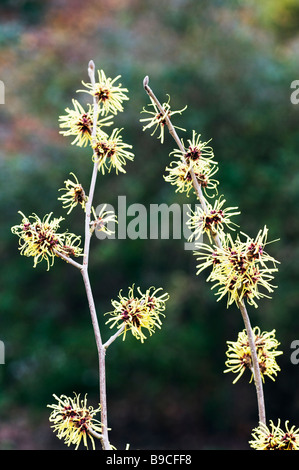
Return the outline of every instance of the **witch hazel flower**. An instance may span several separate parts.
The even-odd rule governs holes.
[[[68,209],[67,216],[78,204],[81,205],[82,209],[85,210],[86,203],[88,198],[86,195],[84,190],[82,186],[79,182],[75,174],[71,172],[70,174],[73,176],[74,180],[69,179],[65,181],[65,187],[58,190],[61,191],[66,191],[58,200],[62,201],[64,209]]]
[[[161,318],[166,307],[165,304],[169,297],[167,293],[159,294],[157,293],[163,289],[156,289],[153,287],[150,288],[143,294],[138,286],[136,294],[134,291],[134,285],[128,289],[128,295],[124,296],[120,290],[118,300],[112,300],[112,305],[115,309],[108,313],[111,317],[106,323],[111,323],[110,328],[117,326],[118,329],[123,328],[123,339],[125,339],[127,331],[131,331],[132,335],[143,343],[146,337],[143,330],[147,330],[151,336],[154,333],[156,328],[161,328],[162,323]]]
[[[261,332],[258,326],[253,329],[254,341],[258,359],[261,376],[264,382],[265,375],[274,381],[276,376],[280,369],[276,361],[276,356],[283,354],[282,350],[277,352],[277,348],[280,344],[275,337],[275,330],[268,332]],[[244,330],[238,334],[237,341],[227,341],[228,349],[226,353],[228,359],[225,364],[227,368],[223,373],[232,372],[237,375],[233,382],[235,384],[247,369],[251,372],[251,382],[253,378],[253,367],[250,347],[248,337],[246,330]]]
[[[235,230],[236,224],[230,220],[232,217],[240,214],[237,207],[231,207],[223,208],[226,200],[221,198],[216,199],[213,205],[206,201],[206,208],[204,209],[198,204],[193,212],[190,207],[190,212],[187,214],[189,218],[186,224],[192,233],[188,240],[190,242],[197,241],[205,232],[208,236],[211,243],[212,239],[217,233],[222,239],[224,236],[225,227],[231,230]]]
[[[91,406],[87,406],[87,396],[85,395],[84,399],[80,399],[80,395],[75,394],[74,398],[63,395],[59,397],[54,394],[53,395],[57,402],[58,403],[47,406],[53,410],[50,415],[49,421],[53,424],[51,426],[59,439],[62,439],[67,446],[74,445],[76,451],[81,443],[88,449],[88,439],[91,441],[92,447],[95,450],[94,434],[96,433],[97,437],[100,437],[103,427],[101,422],[95,418],[96,415],[101,409],[100,405],[96,410]]]
[[[190,165],[186,162],[178,159],[171,162],[166,168],[167,175],[164,176],[165,181],[176,187],[175,192],[185,193],[188,198],[191,191],[195,192],[192,176],[190,170]],[[219,184],[218,180],[214,179],[213,177],[217,172],[219,168],[215,165],[208,165],[206,162],[202,161],[192,167],[197,183],[202,187],[204,192],[207,197],[212,197],[218,194],[217,188]]]
[[[82,82],[82,84],[87,88],[84,90],[77,90],[77,92],[84,92],[94,96],[97,100],[100,106],[100,113],[106,115],[110,113],[115,115],[119,112],[123,112],[123,107],[122,102],[129,99],[127,95],[129,89],[122,87],[121,84],[116,85],[117,80],[122,76],[119,75],[113,79],[106,76],[104,70],[98,70],[98,80],[95,84]]]
[[[93,208],[92,207],[94,218],[94,220],[90,222],[90,229],[91,233],[94,231],[103,232],[107,234],[107,235],[111,235],[115,233],[114,231],[114,227],[116,223],[118,223],[116,214],[111,210],[106,211],[105,208],[106,210],[107,205],[103,204],[98,213],[96,214]]]
[[[52,213],[47,214],[42,220],[35,214],[27,218],[23,213],[19,211],[22,217],[22,222],[11,229],[12,233],[19,237],[19,248],[21,255],[28,257],[33,257],[34,261],[34,268],[39,263],[45,260],[47,264],[47,271],[54,263],[55,258],[60,255],[65,256],[79,256],[83,253],[80,247],[81,237],[68,232],[59,233],[58,229],[63,218],[52,218]]]
[[[128,160],[134,160],[134,154],[128,150],[132,148],[132,145],[126,144],[122,139],[121,133],[122,129],[117,129],[117,128],[113,130],[112,135],[108,136],[104,135],[98,136],[93,146],[94,153],[92,158],[94,162],[98,162],[98,169],[103,175],[107,169],[110,174],[111,169],[114,168],[117,175],[119,172],[126,173],[124,167]]]
[[[142,112],[149,114],[149,117],[147,118],[140,119],[140,122],[147,123],[143,127],[143,132],[147,129],[153,128],[153,132],[152,132],[151,136],[155,134],[155,133],[159,128],[160,132],[158,137],[163,145],[164,141],[164,129],[167,121],[166,120],[176,114],[181,114],[187,107],[186,105],[182,110],[172,111],[169,103],[170,101],[170,97],[168,94],[168,101],[162,104],[162,110],[159,109],[155,102],[152,99],[149,105],[154,110],[152,111],[143,108]],[[186,130],[179,127],[174,126],[174,128],[184,131]]]
[[[176,149],[170,154],[184,162],[188,164],[188,170],[197,166],[197,165],[201,168],[214,166],[218,164],[214,159],[214,155],[213,148],[209,144],[211,140],[207,141],[201,141],[201,134],[197,134],[193,129],[192,134],[192,138],[187,140],[187,145],[184,144],[184,140],[181,138],[182,148]]]
[[[265,292],[272,293],[274,288],[271,282],[274,278],[273,273],[277,271],[277,261],[265,251],[265,246],[270,242],[267,242],[268,229],[265,225],[264,230],[260,230],[255,239],[254,239],[243,233],[242,234],[246,239],[243,242],[238,236],[234,241],[229,233],[222,240],[222,247],[203,244],[199,244],[199,250],[194,252],[199,262],[197,274],[209,267],[213,268],[207,280],[215,283],[213,288],[217,289],[218,301],[227,295],[227,307],[235,302],[237,304],[245,299],[250,305],[257,307],[256,301],[264,297],[270,298]],[[262,288],[263,292],[259,289]]]
[[[87,105],[89,109],[85,110],[78,100],[72,99],[73,109],[69,108],[65,108],[66,114],[59,117],[60,128],[63,129],[59,132],[64,136],[74,136],[75,138],[71,143],[80,147],[85,147],[91,144],[92,140],[94,106],[90,104]],[[114,123],[111,120],[113,116],[108,116],[97,120],[97,126],[96,135],[107,135],[102,128],[106,126],[110,126]]]
[[[260,423],[258,427],[253,430],[252,435],[253,439],[249,443],[252,448],[256,450],[299,450],[299,429],[293,425],[290,429],[288,419],[285,423],[285,429],[282,428],[280,424],[280,418],[276,426],[271,419],[269,427],[265,423]]]

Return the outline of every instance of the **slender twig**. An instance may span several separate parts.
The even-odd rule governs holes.
[[[83,265],[88,265],[89,250],[91,237],[90,225],[90,221],[92,210],[92,205],[95,188],[97,176],[98,164],[95,160],[93,167],[93,169],[90,186],[88,198],[86,203],[85,214],[85,233],[84,256]],[[94,108],[93,119],[93,125],[91,137],[92,141],[92,145],[94,145],[96,137],[97,122],[98,116],[98,101],[94,95],[93,97],[93,104]],[[93,61],[90,61],[88,65],[88,72],[92,85],[95,86],[95,66]]]
[[[262,381],[258,359],[253,331],[251,326],[249,317],[244,301],[238,301],[238,305],[243,319],[247,334],[250,350],[251,351],[252,367],[253,376],[256,390],[258,405],[259,418],[259,422],[266,425],[266,416],[264,400],[263,386]]]
[[[99,360],[99,381],[100,393],[101,415],[101,420],[103,427],[103,433],[101,441],[104,450],[111,450],[111,448],[108,437],[107,414],[106,382],[105,359],[105,349],[102,342],[100,330],[97,317],[96,309],[88,272],[89,256],[91,235],[92,235],[90,228],[90,221],[92,210],[92,205],[96,182],[98,169],[97,163],[95,161],[93,168],[88,198],[85,210],[85,238],[83,260],[83,264],[81,270],[86,292],[95,337]],[[98,113],[98,102],[95,95],[93,99],[94,111],[93,116],[92,143],[94,144],[96,136],[96,132]],[[95,86],[95,66],[93,61],[90,61],[88,65],[88,72],[92,85]]]
[[[191,176],[194,188],[198,198],[204,210],[206,210],[206,203],[202,191],[201,186],[198,182],[195,173],[191,167],[189,171]],[[177,134],[173,125],[167,113],[164,118],[167,126],[171,135],[174,139],[177,144],[183,155],[185,154],[185,150],[183,145]],[[143,85],[145,90],[149,96],[156,105],[161,113],[165,114],[163,107],[151,89],[148,84],[149,82],[149,78],[148,76],[143,80]]]
[[[103,438],[103,434],[100,434],[95,431],[92,428],[88,428],[88,433],[92,435],[94,437],[100,440],[104,439]]]
[[[68,263],[71,264],[80,270],[82,269],[82,264],[78,263],[71,258],[70,258],[63,254],[58,251],[54,250],[55,254],[63,259]]]
[[[88,434],[89,434],[97,439],[99,439],[102,445],[103,450],[105,447],[104,437],[103,434],[98,433],[91,428],[88,428],[87,430]]]
[[[242,316],[248,337],[252,360],[254,381],[257,395],[259,417],[259,421],[264,424],[266,424],[266,419],[264,399],[262,380],[259,365],[252,328],[244,301],[243,300],[238,302],[238,306]],[[204,211],[207,212],[207,208],[201,187],[192,168],[189,169],[192,181],[195,192],[201,204]],[[171,135],[177,144],[183,155],[185,154],[185,149],[168,115],[165,116],[165,121]],[[146,92],[158,108],[160,112],[164,114],[164,111],[163,107],[149,86],[149,78],[147,75],[143,81],[143,85]],[[222,243],[217,233],[211,231],[211,234],[217,247],[222,249]]]
[[[106,350],[112,343],[113,342],[117,339],[117,337],[121,335],[121,334],[124,330],[126,326],[125,323],[124,323],[115,334],[110,337],[103,345],[103,346]]]
[[[92,324],[95,336],[96,344],[99,352],[102,347],[102,342],[100,330],[98,322],[95,304],[88,273],[86,269],[82,268],[81,272],[82,274],[84,284],[86,292],[89,308],[91,316]]]

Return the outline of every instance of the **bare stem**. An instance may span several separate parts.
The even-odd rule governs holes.
[[[243,300],[238,302],[238,306],[241,312],[249,342],[253,367],[253,373],[257,396],[259,415],[259,421],[265,424],[266,421],[263,388],[260,369],[254,340],[254,336],[245,304]],[[201,204],[204,211],[207,212],[207,208],[200,184],[197,179],[192,168],[189,169],[192,181],[195,192]],[[185,149],[168,115],[165,116],[165,121],[171,135],[177,144],[183,155],[185,154]],[[151,99],[156,105],[161,113],[165,114],[163,107],[149,86],[149,77],[145,76],[143,83],[144,89]],[[222,248],[222,243],[217,233],[210,232],[217,247]]]
[[[98,164],[94,161],[93,169],[90,186],[88,198],[86,203],[85,214],[85,235],[84,256],[83,265],[88,265],[88,261],[90,244],[91,235],[90,226],[90,221],[92,210],[92,205],[95,188],[97,176]],[[93,104],[94,108],[93,119],[93,125],[91,137],[93,145],[95,143],[98,114],[98,101],[94,95],[93,98]],[[93,88],[95,85],[95,66],[93,61],[90,61],[88,67],[88,72]]]
[[[95,431],[92,428],[88,428],[88,433],[92,435],[94,437],[100,440],[104,439],[103,438],[103,434],[100,434]]]
[[[265,411],[264,398],[263,387],[258,358],[256,350],[255,341],[250,321],[244,301],[243,300],[238,302],[238,304],[245,326],[249,343],[251,354],[253,374],[254,380],[257,395],[259,418],[259,422],[266,425],[266,415]]]
[[[106,450],[111,450],[111,448],[108,437],[107,414],[106,382],[105,359],[105,354],[106,350],[103,345],[99,326],[97,316],[95,304],[90,282],[88,271],[90,244],[92,234],[90,228],[90,221],[92,210],[92,205],[96,182],[98,169],[97,163],[94,163],[90,186],[88,198],[86,205],[85,216],[85,237],[83,261],[83,265],[81,271],[86,292],[96,343],[99,360],[99,381],[100,393],[101,415],[101,421],[103,425],[103,432],[101,440],[103,449]],[[96,136],[96,132],[98,113],[98,103],[95,95],[93,99],[94,111],[93,117],[92,142],[94,144]],[[92,85],[95,86],[95,66],[93,61],[90,61],[88,67],[88,72]]]
[[[118,338],[124,330],[126,325],[124,323],[115,334],[110,337],[109,340],[106,341],[106,343],[104,343],[103,347],[106,349]]]
[[[104,450],[110,450],[111,448],[108,437],[107,414],[106,380],[105,363],[105,349],[102,342],[100,330],[98,322],[94,300],[90,283],[88,272],[86,267],[84,266],[81,271],[84,283],[88,301],[89,307],[95,338],[98,353],[99,361],[99,383],[100,393],[101,415],[101,420],[103,427],[103,435],[102,444]]]
[[[67,263],[71,264],[80,270],[82,269],[82,265],[79,263],[78,263],[71,258],[70,258],[63,254],[55,250],[54,250],[56,255],[60,257],[66,261]]]
[[[191,176],[194,188],[198,198],[204,210],[206,209],[206,203],[202,191],[201,186],[198,182],[195,173],[191,167],[189,171]],[[176,131],[168,115],[166,115],[165,118],[166,124],[168,128],[171,135],[174,139],[182,153],[183,156],[185,152],[184,146],[178,136]],[[146,76],[143,82],[144,88],[147,93],[151,99],[156,105],[161,113],[165,114],[163,107],[149,86],[148,87],[149,78]]]

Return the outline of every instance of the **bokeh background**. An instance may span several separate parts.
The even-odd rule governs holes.
[[[94,201],[116,204],[118,195],[127,196],[127,204],[175,203],[184,204],[195,200],[176,193],[162,178],[175,142],[167,134],[164,145],[142,130],[140,110],[149,102],[141,84],[146,74],[161,102],[170,94],[173,109],[189,108],[174,122],[188,130],[186,139],[194,128],[206,140],[210,139],[220,166],[218,177],[228,205],[240,207],[242,214],[237,218],[242,230],[253,236],[265,224],[270,228],[270,239],[281,239],[268,248],[281,263],[276,279],[278,287],[271,300],[261,300],[258,309],[249,308],[252,325],[268,331],[274,329],[284,354],[277,359],[281,369],[276,381],[266,380],[264,390],[268,420],[287,420],[299,427],[299,367],[290,362],[291,342],[299,338],[298,293],[299,271],[299,159],[299,107],[290,102],[291,82],[299,78],[299,3],[295,0],[171,0],[140,1],[136,0],[0,0],[0,78],[5,84],[5,105],[0,106],[1,256],[0,338],[6,345],[6,363],[0,367],[0,449],[64,449],[49,427],[47,403],[52,403],[52,394],[88,393],[90,403],[95,407],[98,399],[97,355],[81,276],[76,269],[58,260],[48,273],[45,264],[32,268],[32,260],[19,256],[17,239],[9,229],[21,220],[16,212],[63,215],[57,192],[70,171],[75,172],[82,184],[88,186],[91,170],[90,151],[69,145],[71,140],[59,134],[58,117],[70,103],[82,80],[88,81],[87,65],[90,58],[111,77],[121,74],[121,83],[130,90],[130,100],[116,120],[118,127],[124,127],[124,140],[134,146],[135,161],[128,164],[126,176],[112,174],[100,178]],[[194,255],[184,249],[182,240],[95,240],[92,245],[90,273],[104,339],[110,335],[103,316],[120,289],[135,283],[144,289],[151,285],[163,287],[171,295],[163,328],[142,345],[133,338],[116,341],[107,353],[108,412],[112,443],[121,450],[129,442],[132,449],[249,449],[250,430],[258,424],[256,396],[249,374],[232,386],[233,374],[223,374],[227,340],[235,340],[243,327],[240,314],[234,306],[227,311],[225,300],[217,302],[205,280],[206,274],[196,277]],[[83,219],[81,211],[73,211],[65,223],[70,230],[82,235]]]

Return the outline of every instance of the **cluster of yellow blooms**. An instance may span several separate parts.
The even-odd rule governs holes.
[[[134,154],[128,150],[133,147],[123,142],[121,134],[122,129],[114,128],[111,133],[107,133],[107,129],[113,125],[113,118],[119,112],[123,111],[123,101],[128,100],[126,88],[116,84],[120,76],[113,79],[107,78],[104,72],[99,70],[97,83],[82,83],[85,89],[76,91],[91,94],[94,102],[84,108],[78,100],[72,99],[73,108],[66,108],[66,115],[60,116],[59,121],[62,135],[73,137],[72,144],[81,147],[91,146],[92,155],[91,160],[94,164],[94,169],[104,175],[106,171],[115,170],[116,174],[126,172],[124,168],[128,160],[133,160]],[[12,233],[19,237],[20,254],[34,259],[34,267],[45,259],[48,270],[53,264],[56,256],[68,261],[73,257],[81,256],[84,252],[80,247],[81,237],[68,232],[60,233],[59,229],[62,218],[53,218],[51,213],[46,215],[42,220],[35,214],[28,218],[21,212],[22,222],[12,228]],[[167,293],[160,293],[161,289],[150,288],[143,294],[138,287],[136,295],[132,285],[126,298],[119,292],[119,299],[112,301],[113,311],[107,313],[112,317],[106,322],[112,328],[117,325],[117,334],[112,336],[113,340],[122,333],[125,340],[127,331],[131,331],[132,335],[143,343],[146,338],[143,330],[147,330],[151,336],[156,328],[160,328],[162,323],[161,318],[165,309],[165,304],[169,297]],[[77,450],[81,442],[88,448],[88,437],[95,449],[94,437],[103,440],[103,424],[94,417],[101,410],[101,406],[95,410],[87,404],[86,396],[82,401],[77,394],[73,399],[64,395],[58,397],[54,394],[57,404],[47,406],[53,409],[49,419],[58,438],[63,440],[66,445],[75,445]],[[75,174],[71,173],[71,178],[64,181],[65,186],[58,191],[64,192],[59,198],[68,215],[78,204],[85,212],[89,199]],[[105,210],[105,204],[97,215],[92,205],[90,210],[93,220],[88,219],[91,235],[95,229],[112,234],[107,222],[117,222],[114,212]],[[82,270],[82,264],[74,264]]]
[[[214,282],[216,286],[219,286],[217,294],[220,300],[223,296],[227,295],[227,307],[234,302],[238,303],[244,299],[250,304],[257,307],[256,299],[268,296],[259,290],[261,285],[267,292],[272,292],[274,287],[270,282],[273,278],[272,272],[277,271],[276,265],[277,261],[266,252],[265,248],[268,231],[267,227],[263,228],[254,239],[244,234],[245,241],[240,240],[239,234],[234,241],[230,234],[221,237],[222,243],[221,247],[203,244],[199,245],[199,251],[194,252],[199,262],[197,274],[211,265],[212,270],[207,280]],[[271,267],[266,264],[271,262]]]
[[[276,350],[280,343],[275,339],[275,329],[271,332],[261,332],[258,326],[253,329],[254,340],[258,358],[261,375],[264,382],[264,376],[267,376],[273,380],[280,368],[276,361],[276,356],[283,354],[282,351],[278,351]],[[237,341],[227,341],[228,349],[226,354],[228,358],[225,364],[227,368],[224,372],[231,372],[238,374],[233,383],[236,383],[247,369],[251,372],[251,382],[253,378],[253,368],[248,338],[246,330],[244,330],[238,334]]]
[[[252,432],[253,439],[250,443],[251,447],[256,450],[299,450],[299,429],[296,429],[293,425],[289,430],[288,421],[285,422],[285,430],[281,429],[280,424],[280,420],[278,420],[278,424],[275,426],[273,422],[274,421],[270,421],[270,429],[265,425],[261,424]]]
[[[110,136],[106,131],[106,127],[113,126],[113,117],[119,112],[123,111],[123,101],[128,100],[127,89],[115,84],[120,75],[113,79],[107,77],[102,69],[98,73],[98,82],[94,84],[82,82],[85,87],[83,90],[77,90],[77,92],[84,92],[89,94],[96,98],[98,104],[97,111],[98,115],[96,124],[95,141],[93,141],[92,137],[94,110],[94,105],[88,105],[88,109],[84,109],[82,105],[75,99],[72,100],[73,108],[66,108],[66,115],[60,116],[59,120],[61,129],[61,134],[65,136],[74,136],[72,143],[81,147],[89,145],[92,147],[92,159],[98,163],[98,168],[104,175],[105,169],[109,172],[114,168],[117,174],[119,171],[125,173],[124,167],[127,160],[133,160],[134,154],[128,150],[133,147],[123,142],[121,134],[122,129],[114,128]]]
[[[22,212],[18,212],[23,216],[21,224],[12,227],[12,232],[19,237],[20,253],[25,256],[34,258],[34,267],[43,260],[46,260],[48,270],[53,265],[55,257],[62,255],[67,257],[80,256],[83,250],[80,247],[81,237],[71,233],[66,232],[62,233],[57,232],[63,217],[51,219],[52,213],[46,215],[42,220],[35,214],[27,218]]]
[[[213,178],[219,169],[214,157],[214,153],[208,142],[201,141],[201,135],[194,131],[186,146],[182,139],[180,148],[171,152],[175,158],[166,169],[165,180],[176,187],[176,192],[184,193],[188,196],[193,189],[196,194],[195,183],[203,189],[205,205],[190,212],[188,224],[193,232],[190,239],[196,241],[197,274],[208,268],[212,268],[207,280],[214,283],[219,300],[227,295],[227,307],[245,301],[256,307],[258,300],[273,292],[273,273],[277,271],[277,261],[265,251],[268,233],[267,226],[253,238],[243,233],[244,241],[238,236],[234,239],[225,229],[235,230],[236,224],[230,219],[240,213],[237,207],[223,207],[226,201],[220,196],[212,205],[208,199],[218,196],[219,182]],[[59,118],[62,135],[74,137],[72,144],[82,147],[90,146],[92,150],[92,160],[102,174],[106,171],[125,172],[124,167],[128,160],[133,160],[132,146],[123,142],[120,129],[116,128],[109,134],[106,129],[113,125],[113,117],[123,109],[123,101],[128,100],[126,88],[116,84],[119,76],[114,79],[108,78],[100,69],[97,83],[82,83],[85,89],[76,91],[91,94],[97,103],[87,105],[87,110],[76,100],[72,99],[73,109],[66,108],[66,115]],[[82,255],[81,237],[69,232],[58,232],[62,218],[52,218],[52,213],[46,215],[42,220],[35,214],[28,218],[21,212],[22,222],[12,228],[12,232],[19,237],[20,254],[34,259],[34,268],[42,259],[46,261],[48,270],[53,264],[56,256],[68,258]],[[151,286],[144,294],[138,286],[136,294],[132,285],[125,297],[120,290],[118,300],[112,300],[113,310],[107,313],[112,317],[106,322],[112,329],[115,325],[125,340],[127,331],[143,343],[146,338],[145,329],[151,336],[160,325],[168,295]],[[50,418],[58,437],[68,445],[73,444],[78,448],[81,442],[88,448],[87,436],[95,449],[93,436],[100,438],[103,425],[94,417],[101,407],[95,410],[77,395],[73,399],[64,395],[59,398],[55,394],[58,404],[49,406],[53,409]],[[286,432],[271,422],[271,431],[263,424],[254,430],[251,445],[254,449],[273,450],[299,450],[299,430],[289,429],[286,421]],[[276,350],[279,344],[275,338],[275,331],[261,333],[257,326],[253,331],[262,379],[267,376],[273,380],[280,369],[275,357],[283,353]],[[252,358],[246,331],[240,332],[236,342],[228,341],[226,371],[238,374],[233,384],[241,377],[246,369],[252,370]],[[153,100],[150,104],[151,110],[142,109],[151,116],[140,120],[145,123],[143,129],[153,128],[152,136],[159,128],[159,140],[164,143],[164,130],[169,118],[176,114],[180,114],[185,110],[172,111],[168,100],[160,109]],[[59,198],[68,215],[78,204],[85,210],[88,199],[82,186],[75,175],[71,173],[74,180],[65,180],[64,194]],[[102,209],[97,217],[92,206],[93,219],[89,229],[108,231],[107,222],[116,220],[114,215]],[[210,245],[198,241],[204,233],[208,235]],[[213,243],[217,236],[220,243]]]
[[[277,271],[276,265],[278,262],[264,251],[268,231],[266,227],[260,231],[255,240],[244,234],[246,241],[241,241],[239,235],[234,241],[230,234],[225,233],[225,229],[234,230],[237,225],[230,219],[240,213],[237,207],[224,207],[225,199],[221,196],[217,199],[219,182],[213,178],[218,170],[218,164],[215,160],[213,150],[208,141],[201,141],[201,135],[192,130],[192,139],[188,139],[186,146],[182,138],[180,148],[170,153],[176,157],[165,170],[169,173],[165,177],[166,181],[177,187],[176,191],[185,192],[188,196],[192,189],[196,194],[191,169],[197,183],[201,188],[206,197],[205,202],[205,207],[197,207],[195,211],[190,210],[189,217],[187,224],[192,231],[189,241],[193,240],[197,243],[195,253],[199,262],[197,274],[208,267],[212,267],[212,272],[208,278],[218,289],[217,294],[221,300],[226,294],[228,298],[227,305],[245,300],[252,305],[257,306],[256,300],[266,296],[265,292],[261,292],[260,287],[270,294],[274,289],[270,282],[273,278],[272,273]],[[163,143],[162,134],[166,117],[170,119],[173,114],[182,112],[184,110],[172,112],[169,103],[163,105],[164,115],[157,107],[153,100],[149,106],[154,107],[155,113],[144,110],[152,115],[147,125],[143,127],[143,131],[153,126],[155,132],[160,124],[160,133],[159,137]],[[203,234],[207,234],[212,246],[201,243],[199,239]],[[220,241],[221,247],[215,244],[213,240],[217,236]],[[216,197],[213,204],[208,200],[212,197]],[[271,263],[271,267],[266,266],[267,261]]]
[[[169,297],[167,293],[162,294],[157,296],[157,293],[163,289],[156,289],[153,287],[149,288],[143,295],[139,286],[137,289],[138,297],[134,294],[134,285],[128,289],[128,296],[123,296],[121,290],[119,293],[118,300],[112,300],[113,311],[107,313],[113,316],[106,322],[108,323],[112,322],[110,327],[113,328],[116,324],[118,329],[124,326],[123,339],[125,339],[127,330],[130,330],[133,335],[143,343],[146,337],[142,330],[147,329],[150,335],[154,332],[156,327],[160,328],[162,323],[160,317],[165,309],[165,304]]]
[[[96,419],[95,416],[100,410],[100,406],[94,410],[92,406],[87,407],[87,396],[80,400],[80,395],[77,395],[73,398],[62,395],[58,398],[54,393],[54,397],[58,403],[53,405],[48,405],[48,407],[53,409],[49,419],[53,423],[52,427],[58,438],[63,439],[65,444],[69,447],[71,444],[75,445],[77,450],[82,440],[84,446],[88,448],[88,443],[87,436],[90,439],[93,449],[95,449],[95,444],[93,436],[93,432],[101,435],[102,431],[102,423]]]
[[[245,301],[256,308],[258,300],[273,292],[274,286],[272,285],[273,275],[277,270],[278,261],[266,252],[268,230],[266,226],[253,238],[241,232],[235,239],[225,230],[234,231],[237,226],[231,219],[240,213],[237,207],[224,207],[226,201],[222,196],[218,197],[219,182],[214,177],[218,170],[218,164],[214,158],[214,153],[208,142],[201,141],[201,136],[193,130],[192,137],[185,146],[183,139],[175,138],[180,148],[170,153],[176,158],[166,168],[167,173],[165,180],[176,187],[176,192],[185,193],[188,197],[192,191],[198,196],[196,185],[200,186],[204,203],[189,212],[187,224],[192,233],[188,241],[195,241],[194,253],[198,260],[197,275],[207,268],[211,269],[207,280],[212,282],[219,301],[227,295],[227,308],[235,302],[238,306]],[[271,422],[272,430],[261,424],[254,432],[254,440],[249,443],[255,449],[299,450],[299,432],[294,426],[290,429],[286,426],[285,432]],[[273,380],[280,369],[275,358],[283,352],[275,350],[279,344],[275,337],[275,330],[261,333],[259,327],[254,327],[253,332],[262,381],[266,376]],[[236,342],[228,341],[227,359],[225,372],[232,372],[238,374],[233,383],[241,377],[246,369],[250,370],[253,378],[253,367],[250,347],[246,330],[240,333]],[[184,110],[172,112],[169,102],[162,105],[164,112],[157,105],[153,95],[147,87],[148,81],[144,81],[145,88],[149,95],[154,112],[142,109],[152,117],[140,121],[148,121],[143,130],[153,128],[153,134],[160,128],[159,140],[164,141],[164,128],[167,123],[173,138],[175,133],[171,127],[175,128],[170,120],[173,114],[180,113]],[[204,233],[208,236],[210,244],[203,243],[201,239]],[[214,198],[214,202],[210,203],[210,198]]]
[[[177,187],[176,192],[184,193],[185,192],[188,197],[191,190],[194,189],[192,177],[190,171],[192,169],[194,173],[197,183],[202,187],[204,192],[208,197],[212,197],[218,193],[217,188],[219,182],[212,177],[217,173],[218,169],[217,162],[214,161],[214,156],[213,149],[209,146],[209,142],[202,142],[200,133],[197,135],[195,131],[193,131],[192,138],[188,140],[188,144],[186,147],[182,139],[182,145],[185,151],[175,149],[172,153],[175,158],[166,169],[168,173],[164,178],[164,180]]]
[[[105,169],[125,172],[124,167],[127,159],[132,160],[134,155],[126,149],[131,148],[131,146],[122,142],[121,129],[114,129],[110,136],[102,129],[113,124],[113,116],[123,109],[122,102],[129,99],[126,94],[128,90],[114,83],[120,78],[111,79],[106,77],[103,71],[98,71],[99,81],[94,85],[82,82],[86,90],[77,90],[95,96],[98,102],[98,114],[94,124],[94,106],[89,103],[87,111],[77,100],[72,99],[73,109],[66,108],[67,114],[59,117],[61,132],[64,136],[74,136],[72,143],[81,147],[89,144],[92,149],[92,160],[98,163],[98,168],[103,174]],[[45,216],[42,221],[35,213],[28,218],[22,212],[23,219],[21,224],[12,227],[12,232],[20,238],[20,253],[25,256],[34,258],[34,268],[41,261],[46,260],[48,270],[53,264],[56,256],[76,257],[81,255],[83,251],[80,247],[81,237],[68,232],[58,233],[57,231],[63,218],[53,218],[51,221],[52,213]],[[58,198],[62,203],[63,208],[68,210],[67,215],[79,204],[85,210],[88,199],[82,186],[74,173],[70,173],[73,178],[65,181],[65,187],[60,189],[64,194]],[[110,211],[102,210],[97,216],[92,206],[94,220],[91,224],[91,230],[98,230],[111,233],[107,226],[108,222],[116,221],[115,215]],[[92,143],[92,131],[96,123],[96,139]]]

